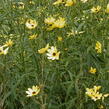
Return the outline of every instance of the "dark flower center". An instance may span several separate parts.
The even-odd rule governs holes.
[[[37,93],[35,92],[35,91],[31,93],[33,94]]]
[[[56,53],[53,53],[53,56],[56,56]]]

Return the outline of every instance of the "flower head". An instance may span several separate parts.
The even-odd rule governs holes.
[[[65,18],[60,17],[56,20],[55,18],[51,17],[50,18],[46,18],[44,22],[47,24],[48,24],[49,28],[48,26],[47,30],[53,30],[55,28],[63,28],[66,24]]]
[[[37,95],[40,91],[40,86],[39,88],[36,84],[36,86],[32,86],[32,88],[28,88],[28,91],[26,91],[27,97],[31,97]]]
[[[109,94],[104,94],[102,97],[102,101],[103,101],[105,97],[109,97]]]
[[[102,93],[99,93],[99,88],[100,90],[101,86],[93,86],[95,87],[88,89],[90,88],[86,88],[86,95],[90,97],[91,99],[95,101],[101,99],[102,97]]]
[[[60,52],[58,52],[56,47],[52,46],[51,48],[47,50],[49,52],[47,53],[48,59],[55,60],[59,60],[59,58]]]
[[[58,41],[62,41],[64,39],[60,36],[58,36]]]
[[[91,74],[95,74],[96,72],[96,68],[91,67],[89,71]]]
[[[101,105],[97,108],[100,109],[105,109],[103,105]]]
[[[55,21],[52,26],[52,28],[63,28],[64,27],[66,22],[65,23],[65,18],[60,17],[60,18]]]
[[[63,0],[58,0],[52,4],[55,5],[62,4],[63,2]]]
[[[98,7],[93,7],[91,10],[92,13],[97,13],[101,10],[101,6],[96,6]]]
[[[7,41],[6,42],[4,45],[5,48],[7,46],[10,47],[13,45],[13,41],[10,39]]]
[[[96,101],[102,99],[100,100],[104,100],[104,98],[109,96],[109,94],[103,94],[98,91],[101,89],[101,86],[95,86],[92,88],[86,88],[86,95],[90,97],[92,100]]]
[[[106,13],[109,13],[109,3],[107,4]]]
[[[49,44],[47,44],[45,48],[40,48],[42,49],[38,50],[38,53],[42,54],[46,52],[48,50],[49,46]]]
[[[20,9],[24,9],[24,5],[25,6],[23,2],[18,2],[18,8]]]
[[[100,42],[98,41],[97,40],[95,47],[95,51],[96,49],[97,53],[101,53],[102,51],[102,46]]]
[[[29,4],[34,5],[35,5],[35,2],[31,0],[29,2]]]
[[[32,40],[37,38],[37,34],[36,34],[29,36],[29,40]]]
[[[32,29],[36,28],[38,24],[35,20],[29,19],[25,22],[27,23],[25,24],[28,29]]]
[[[81,0],[82,3],[85,3],[89,0]]]
[[[76,2],[76,0],[66,0],[65,6],[71,6],[75,4]]]
[[[4,49],[4,46],[1,46],[0,49],[0,55],[6,55],[8,53],[9,47],[8,47]]]
[[[51,17],[47,17],[49,18],[46,18],[44,22],[47,24],[51,25],[52,24],[55,22],[55,18]]]

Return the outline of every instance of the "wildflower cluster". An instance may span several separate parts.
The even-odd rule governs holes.
[[[104,100],[104,98],[109,96],[109,94],[103,94],[98,91],[101,89],[101,86],[95,86],[92,88],[86,88],[86,95],[90,97],[92,100],[96,101],[101,99]]]
[[[109,86],[108,88],[109,80],[109,64],[108,60],[109,56],[109,24],[109,5],[108,1],[104,0],[19,0],[1,0],[0,5],[0,45],[0,105],[0,109],[36,109],[34,108],[41,109],[104,109],[104,108],[108,109],[109,100],[109,93],[104,94],[109,91]],[[102,86],[105,90],[100,90]],[[95,84],[99,84],[101,86],[96,86]],[[88,101],[90,100],[91,98],[92,102]],[[92,86],[92,88],[88,88]],[[89,97],[90,99],[86,99]]]
[[[57,19],[56,19],[52,17],[49,17],[44,20],[44,21],[48,26],[47,30],[52,30],[56,28],[64,28],[66,24],[65,18],[60,17]]]

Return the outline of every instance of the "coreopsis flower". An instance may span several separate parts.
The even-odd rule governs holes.
[[[38,53],[41,54],[45,53],[48,49],[49,48],[49,44],[47,44],[45,48],[42,48],[38,50]]]
[[[62,41],[64,39],[60,36],[58,36],[58,41]]]
[[[102,51],[102,46],[100,42],[98,41],[97,40],[95,47],[95,51],[96,49],[97,53],[101,53]]]
[[[101,6],[96,6],[98,7],[93,7],[91,10],[92,13],[97,13],[101,10]]]
[[[102,97],[102,101],[103,101],[105,97],[109,97],[109,94],[104,94]]]
[[[109,3],[107,4],[106,13],[109,13]]]
[[[69,49],[67,48],[63,49],[66,51]]]
[[[34,1],[30,0],[29,3],[29,4],[34,5],[36,3]]]
[[[28,29],[33,29],[37,27],[38,23],[37,24],[36,20],[29,19],[25,22],[27,23],[25,24]]]
[[[49,30],[49,31],[54,29],[55,28],[61,28],[65,27],[66,23],[65,18],[60,17],[56,20],[52,18],[47,19],[46,18],[45,23],[49,25],[50,26],[46,29],[48,30]]]
[[[37,86],[32,86],[32,88],[28,88],[28,91],[26,91],[27,97],[31,97],[37,95],[40,91],[40,87],[36,85]]]
[[[37,38],[38,35],[36,34],[29,36],[29,40],[33,40]]]
[[[6,55],[8,53],[9,47],[8,47],[4,49],[4,46],[1,46],[0,49],[0,55]]]
[[[4,47],[11,47],[13,45],[13,41],[10,39],[7,41],[6,42],[4,45]]]
[[[102,93],[99,93],[99,88],[100,90],[101,86],[95,86],[92,88],[86,88],[86,95],[90,97],[92,100],[96,101],[102,99]]]
[[[89,0],[81,0],[82,3],[85,3]]]
[[[45,19],[44,22],[49,25],[50,25],[54,23],[56,19],[52,17],[49,17]]]
[[[51,48],[47,50],[49,52],[47,53],[48,59],[53,60],[59,60],[60,52],[61,51],[58,52],[56,47],[52,46]]]
[[[24,3],[22,2],[18,2],[18,8],[20,9],[24,9]]]
[[[103,105],[101,105],[97,108],[100,109],[105,109]]]
[[[76,0],[66,0],[65,6],[71,6],[75,4],[76,2]]]
[[[65,27],[66,24],[64,23],[66,23],[65,18],[60,17],[59,19],[54,22],[53,27],[56,28],[61,28]]]
[[[58,0],[54,2],[53,5],[56,5],[64,3],[63,2],[63,0]]]
[[[96,73],[96,68],[91,67],[89,71],[89,73],[94,74]]]
[[[11,5],[13,6],[11,7],[16,8],[16,5],[14,4]]]
[[[95,86],[92,88],[86,88],[86,95],[90,97],[92,100],[96,101],[102,99],[100,100],[104,100],[104,98],[109,96],[109,94],[104,94],[99,92],[99,91],[101,88],[101,86]]]

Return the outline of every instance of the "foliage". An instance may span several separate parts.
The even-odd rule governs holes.
[[[85,93],[87,88],[91,88],[96,85],[100,86],[102,87],[101,92],[104,93],[109,93],[109,23],[109,15],[108,10],[106,13],[106,8],[109,0],[89,0],[85,3],[80,0],[74,1],[74,5],[73,3],[72,6],[65,6],[65,3],[54,5],[53,4],[56,0],[0,0],[0,46],[4,46],[5,42],[11,39],[13,41],[13,45],[9,49],[7,55],[0,55],[0,109],[96,109],[102,105],[107,109],[109,108],[109,98],[107,97],[104,101],[100,100],[94,101],[89,97]],[[46,54],[46,50],[41,54],[37,51],[43,48],[47,45],[56,47],[58,51],[59,60],[52,60],[48,59]],[[26,97],[26,92],[28,88],[34,85],[38,85],[40,88],[40,92],[35,96],[30,97]],[[54,23],[52,24],[53,26],[51,30],[47,29],[48,25],[43,21],[47,18],[52,17],[58,20],[58,26]],[[34,28],[29,28],[25,25],[28,19],[32,19],[36,21]],[[100,10],[94,11],[94,13],[90,10],[97,6],[101,6]],[[90,72],[90,68],[95,68],[96,72]],[[63,23],[62,27],[59,26],[59,22]],[[100,46],[95,47],[98,41]],[[63,21],[59,21],[60,18],[64,18]],[[100,52],[95,51],[100,49]],[[23,3],[21,6],[19,2]]]

